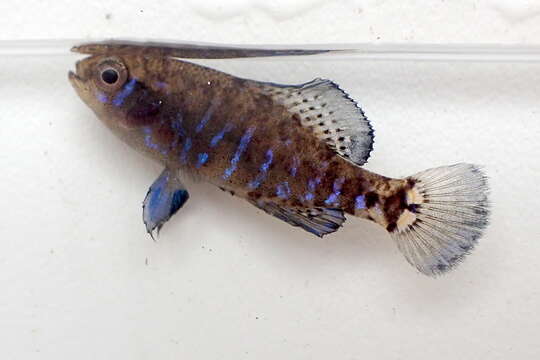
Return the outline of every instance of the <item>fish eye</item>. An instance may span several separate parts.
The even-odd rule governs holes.
[[[110,85],[112,85],[116,83],[119,79],[119,74],[117,70],[110,68],[106,69],[101,72],[101,77],[102,81]]]
[[[96,78],[96,82],[98,87],[103,90],[107,92],[116,91],[125,83],[128,77],[128,71],[124,64],[120,59],[116,58],[108,58],[100,62],[97,67]]]

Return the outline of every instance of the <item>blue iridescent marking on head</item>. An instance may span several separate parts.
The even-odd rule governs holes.
[[[314,194],[310,192],[309,192],[307,193],[303,196],[304,201],[305,200],[306,201],[310,201],[314,199]]]
[[[213,147],[217,146],[227,132],[231,131],[233,127],[233,125],[229,123],[227,123],[222,130],[211,139],[210,146]]]
[[[226,180],[231,177],[231,176],[236,169],[238,161],[239,161],[241,156],[246,149],[251,139],[256,128],[255,126],[250,126],[243,135],[232,159],[231,160],[231,164],[225,171],[222,177]]]
[[[132,78],[129,82],[126,83],[122,89],[115,97],[112,102],[114,106],[121,106],[127,97],[134,91],[137,80],[136,78]]]
[[[291,191],[288,182],[287,183],[286,181],[282,183],[277,185],[276,190],[276,194],[279,198],[284,199],[288,199],[291,193]]]
[[[365,196],[363,195],[357,195],[355,199],[355,209],[357,210],[361,210],[366,208],[365,200]]]
[[[188,153],[191,148],[192,144],[192,142],[191,138],[187,138],[184,143],[182,151],[180,156],[180,160],[182,164],[186,164],[187,163],[187,159]]]
[[[195,129],[196,133],[198,133],[202,131],[205,126],[211,118],[213,113],[214,107],[215,107],[214,104],[211,104],[203,116],[201,120],[197,125]]]
[[[272,149],[268,149],[266,153],[266,157],[265,162],[261,165],[260,170],[260,172],[255,179],[248,184],[250,188],[254,189],[259,187],[262,182],[266,177],[266,174],[273,160],[273,151]]]
[[[206,153],[199,153],[198,156],[198,160],[196,166],[198,168],[199,168],[207,162],[209,155]]]
[[[339,203],[339,197],[341,193],[341,188],[345,180],[343,177],[340,177],[335,180],[333,184],[333,193],[329,195],[329,197],[325,200],[325,204],[328,205],[338,205]]]
[[[96,93],[96,97],[100,102],[104,103],[108,103],[109,101],[109,100],[108,96],[104,93],[100,91],[97,91]]]

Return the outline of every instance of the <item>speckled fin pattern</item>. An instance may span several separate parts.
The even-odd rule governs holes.
[[[302,211],[295,209],[288,209],[280,206],[273,202],[265,201],[258,202],[251,202],[257,207],[263,210],[269,214],[294,226],[300,227],[307,231],[320,237],[338,230],[342,225],[345,220],[343,211],[339,209],[325,208],[314,208]]]
[[[368,120],[360,106],[332,81],[323,79],[316,79],[310,82],[296,86],[286,86],[266,83],[262,84],[263,91],[271,96],[276,102],[284,105],[291,112],[297,115],[303,126],[311,128],[319,139],[324,141],[342,157],[360,166],[366,163],[373,148],[374,132]]]

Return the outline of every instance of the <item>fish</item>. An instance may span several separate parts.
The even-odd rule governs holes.
[[[433,168],[402,178],[391,178],[363,168],[373,150],[374,130],[362,108],[332,80],[319,78],[297,85],[281,84],[242,78],[188,61],[182,58],[219,58],[302,55],[301,51],[278,54],[271,50],[254,52],[235,49],[184,48],[154,44],[113,42],[86,44],[74,47],[73,51],[86,55],[67,76],[81,99],[117,137],[138,151],[163,165],[163,171],[149,188],[143,203],[143,220],[147,231],[151,236],[186,204],[190,196],[182,180],[186,176],[206,181],[242,199],[280,220],[320,237],[335,232],[341,228],[347,217],[355,217],[374,222],[386,230],[408,262],[422,274],[435,277],[454,269],[475,247],[489,223],[489,188],[486,174],[479,165],[461,163]]]

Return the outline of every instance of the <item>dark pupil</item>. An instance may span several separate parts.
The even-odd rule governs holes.
[[[101,75],[103,81],[108,84],[113,84],[117,82],[119,77],[119,75],[117,71],[113,69],[108,69],[104,71],[103,71]]]

